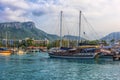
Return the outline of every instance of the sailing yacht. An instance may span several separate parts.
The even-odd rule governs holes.
[[[2,47],[0,49],[0,55],[7,56],[12,54],[13,52],[13,51],[7,48],[7,31],[6,34],[6,48]]]
[[[98,49],[100,48],[92,47],[88,47],[82,48],[79,46],[78,46],[75,48],[70,48],[62,47],[62,13],[64,12],[61,11],[60,26],[60,48],[51,48],[48,52],[49,56],[52,58],[64,58],[79,59],[94,59],[98,54],[100,50]],[[79,21],[79,40],[78,45],[80,41],[80,35],[81,21],[81,12],[80,10]]]

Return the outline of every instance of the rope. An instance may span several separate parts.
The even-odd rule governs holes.
[[[82,14],[84,19],[88,25],[90,28],[91,26],[91,31],[95,33],[96,37],[100,37],[99,36],[98,33],[95,31],[93,27],[88,21],[84,15],[85,14]],[[96,38],[96,39],[97,39],[98,38]]]

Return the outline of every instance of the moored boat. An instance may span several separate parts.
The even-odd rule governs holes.
[[[80,59],[94,59],[99,52],[99,49],[95,48],[86,48],[82,49],[78,48],[53,48],[51,49],[50,49],[48,53],[51,58],[67,58]]]
[[[0,55],[7,56],[12,54],[14,52],[12,50],[5,48],[0,48]]]
[[[82,48],[80,45],[79,47],[79,45],[81,41],[80,42],[80,37],[81,23],[81,16],[82,12],[80,10],[79,21],[79,37],[78,46],[75,48],[63,48],[62,45],[62,13],[64,12],[61,11],[60,26],[60,48],[53,48],[48,51],[49,56],[53,58],[67,58],[82,59],[94,59],[98,54],[100,50],[98,50],[100,49],[92,46],[91,48],[91,46]]]
[[[113,55],[114,55],[112,51],[110,49],[102,48],[104,49],[100,49],[99,58],[112,59],[113,59]]]

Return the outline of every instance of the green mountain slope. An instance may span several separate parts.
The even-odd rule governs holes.
[[[8,39],[23,39],[27,38],[42,39],[55,40],[59,38],[57,35],[55,35],[49,34],[41,30],[36,28],[35,24],[32,22],[8,22],[4,23],[0,23],[0,38],[4,39],[6,36],[6,32],[8,36]]]

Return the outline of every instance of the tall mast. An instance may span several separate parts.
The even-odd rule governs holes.
[[[8,44],[7,39],[7,31],[6,34],[6,49],[7,47],[7,42]]]
[[[61,11],[60,14],[60,47],[62,47],[62,15],[63,11]]]
[[[79,44],[81,41],[80,37],[81,33],[81,14],[82,12],[80,10],[79,17],[79,36],[78,47],[79,45]]]

